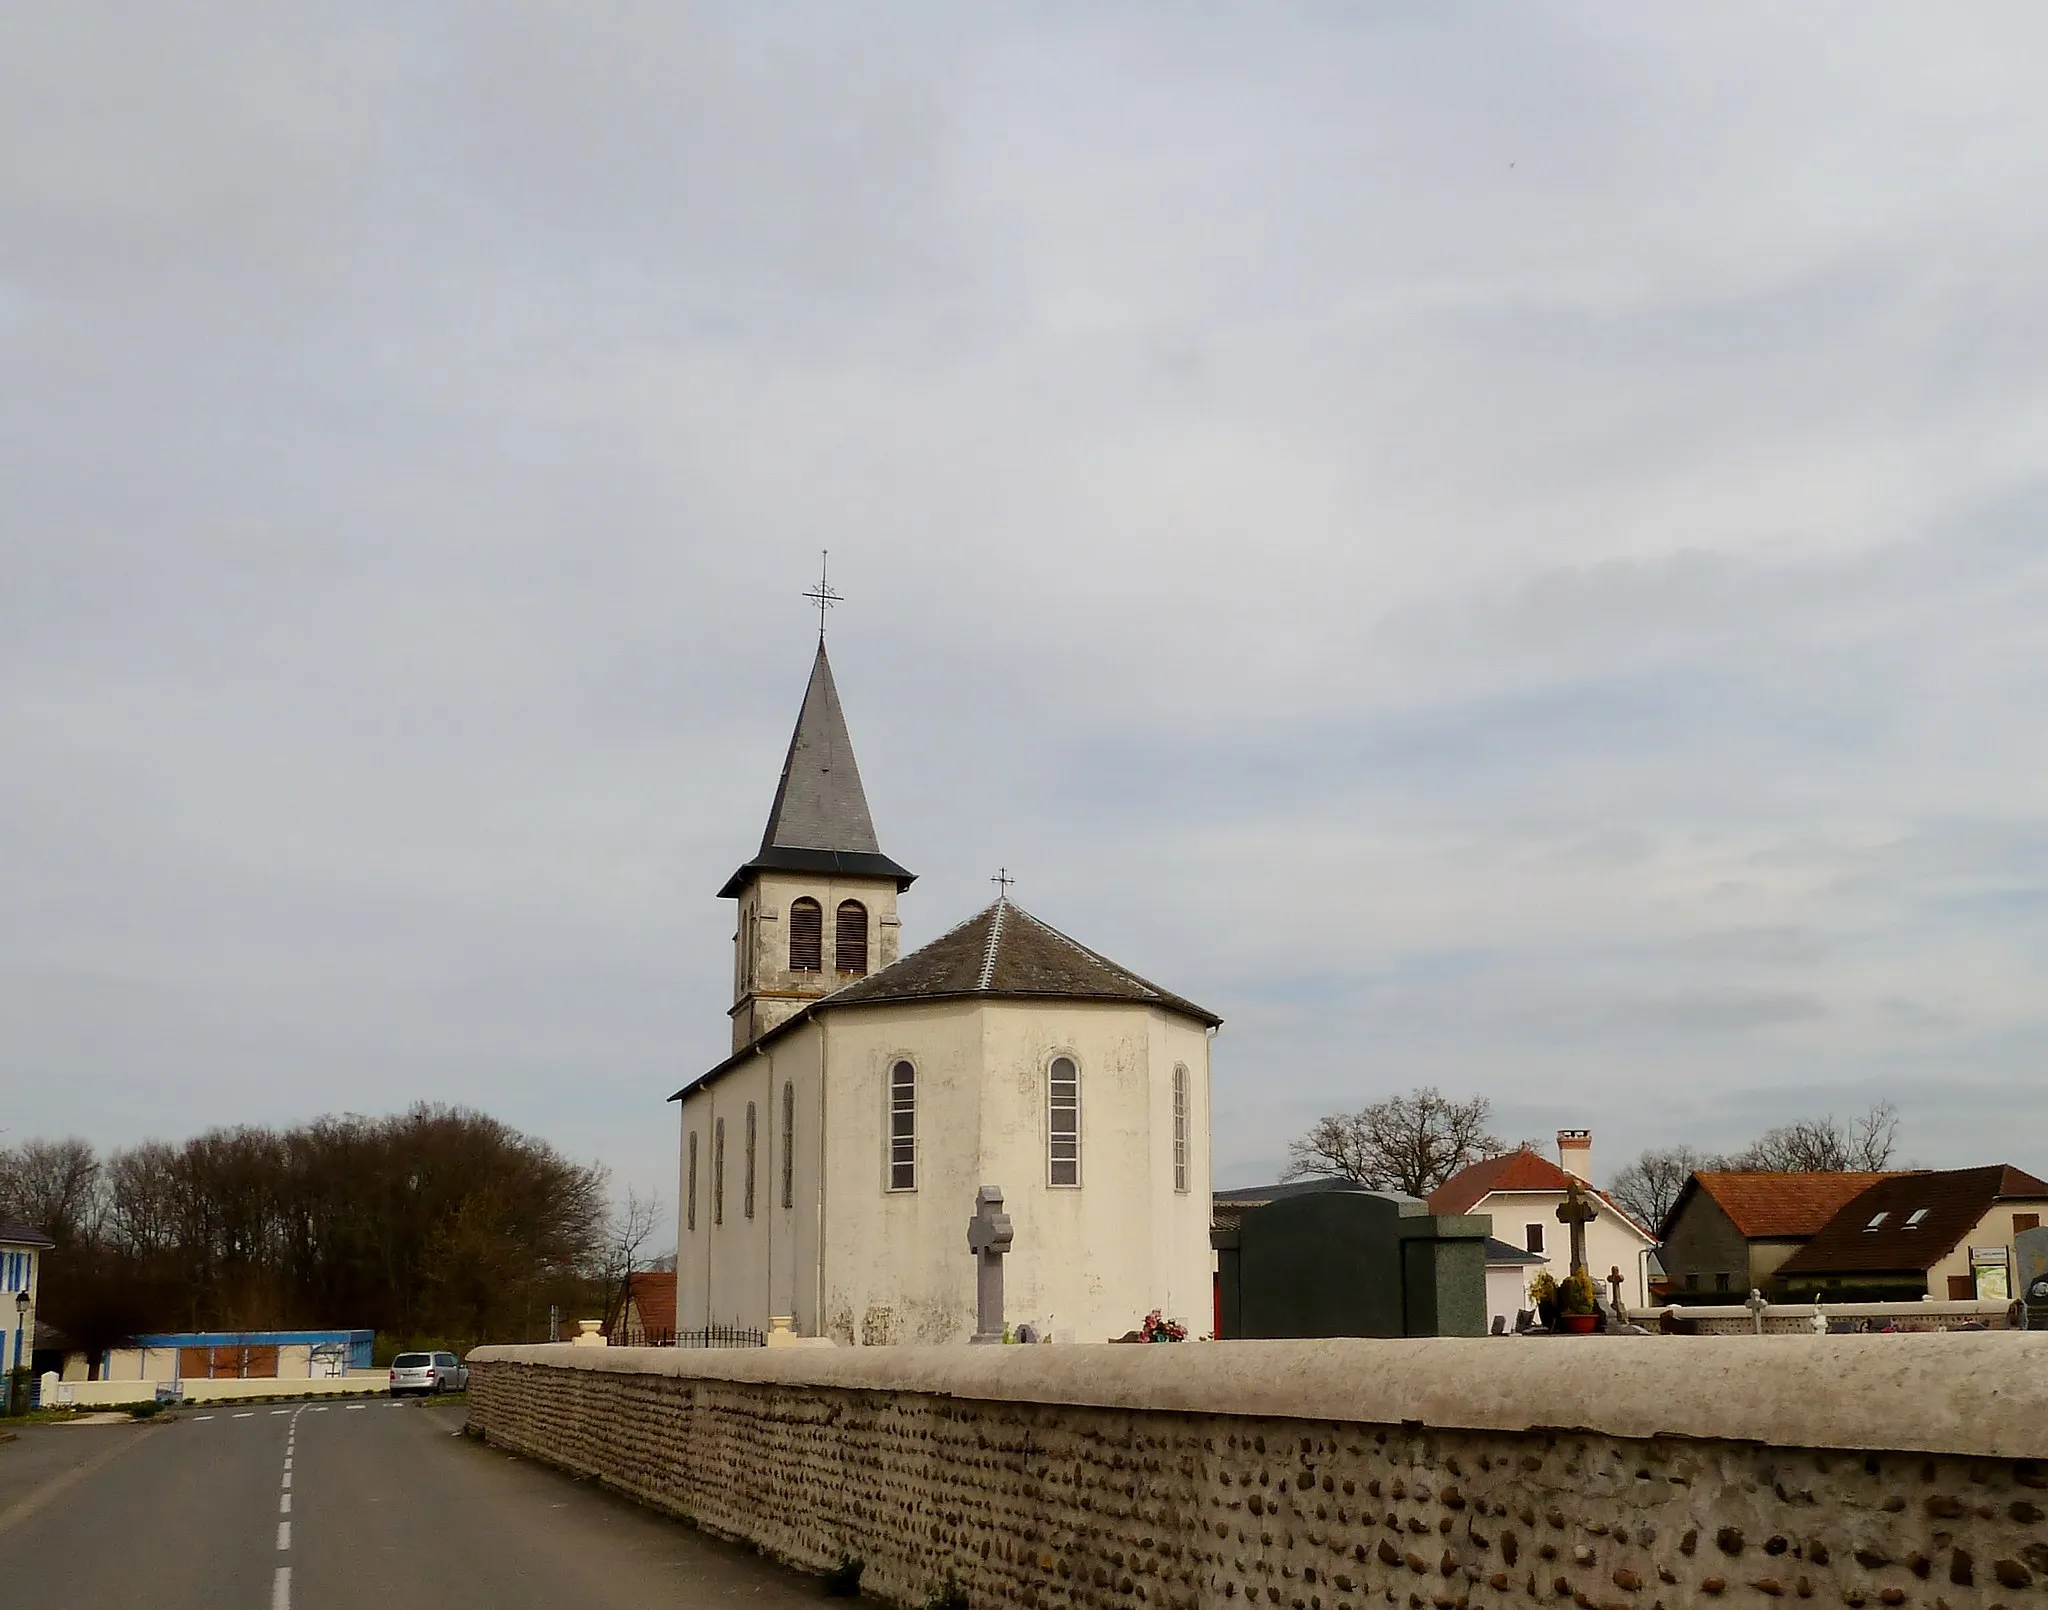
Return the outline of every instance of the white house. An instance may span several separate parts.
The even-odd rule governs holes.
[[[1210,1038],[1221,1019],[1089,949],[1003,898],[900,960],[897,901],[914,876],[880,851],[822,641],[760,849],[720,890],[737,903],[731,1055],[682,1089],[676,1327],[767,1327],[785,1316],[797,1332],[855,1345],[961,1341],[975,1329],[975,1262],[965,1239],[980,1185],[1000,1186],[1015,1234],[1006,1265],[1006,1318],[1055,1338],[1098,1341],[1124,1334],[1153,1308],[1202,1330],[1210,1311]]]
[[[0,1220],[0,1325],[4,1346],[0,1346],[0,1370],[8,1371],[31,1367],[37,1319],[37,1301],[42,1254],[55,1246],[49,1237],[30,1226]]]
[[[1585,1130],[1562,1130],[1557,1138],[1562,1167],[1527,1147],[1476,1163],[1457,1173],[1427,1199],[1432,1213],[1480,1213],[1492,1215],[1495,1238],[1542,1258],[1544,1268],[1561,1283],[1570,1273],[1570,1229],[1556,1216],[1575,1177],[1595,1206],[1595,1218],[1586,1225],[1587,1265],[1605,1298],[1611,1273],[1620,1271],[1624,1305],[1636,1309],[1648,1307],[1648,1257],[1657,1244],[1654,1236],[1590,1183],[1591,1133]],[[1506,1277],[1488,1282],[1490,1316],[1503,1311],[1512,1326],[1516,1309],[1506,1307]],[[1524,1289],[1538,1271],[1533,1264],[1523,1272]],[[1532,1307],[1525,1295],[1518,1307]]]

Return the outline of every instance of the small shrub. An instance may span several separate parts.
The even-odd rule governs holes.
[[[824,1582],[826,1595],[836,1597],[858,1597],[865,1566],[864,1560],[847,1555],[834,1567],[825,1574]]]
[[[943,1585],[935,1589],[925,1602],[924,1610],[969,1610],[968,1598],[955,1577],[949,1573]]]
[[[133,1419],[146,1420],[154,1417],[162,1411],[163,1405],[154,1399],[127,1405],[127,1411]]]

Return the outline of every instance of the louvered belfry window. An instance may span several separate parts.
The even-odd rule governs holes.
[[[688,1134],[686,1195],[687,1199],[687,1229],[693,1233],[697,1227],[698,1147],[698,1133],[693,1130]]]
[[[839,905],[836,912],[835,953],[836,970],[841,973],[864,974],[868,971],[868,911],[860,901],[846,900]]]
[[[1078,1066],[1072,1058],[1060,1056],[1053,1059],[1048,1070],[1048,1182],[1054,1186],[1078,1186],[1080,1154]]]
[[[815,899],[799,898],[791,903],[789,911],[789,966],[792,971],[820,971],[822,967],[822,908]]]
[[[916,1070],[909,1060],[899,1060],[893,1065],[890,1078],[889,1189],[893,1191],[908,1191],[916,1188]]]

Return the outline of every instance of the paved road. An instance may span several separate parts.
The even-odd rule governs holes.
[[[30,1427],[0,1449],[0,1600],[61,1610],[299,1610],[559,1610],[570,1603],[818,1609],[819,1585],[545,1468],[491,1450],[459,1434],[460,1409],[376,1402],[187,1412],[164,1424]]]

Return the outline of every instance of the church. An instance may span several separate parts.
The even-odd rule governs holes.
[[[979,1186],[1000,1186],[1015,1232],[1006,1267],[1006,1320],[1052,1340],[1102,1341],[1124,1335],[1155,1308],[1199,1334],[1210,1330],[1210,1042],[1222,1020],[1070,938],[1003,896],[921,948],[900,956],[899,905],[915,875],[880,850],[822,636],[759,850],[719,891],[736,903],[730,1055],[676,1093],[681,1112],[676,1325],[789,1329],[849,1345],[961,1343],[976,1329],[976,1260],[966,1240]]]

